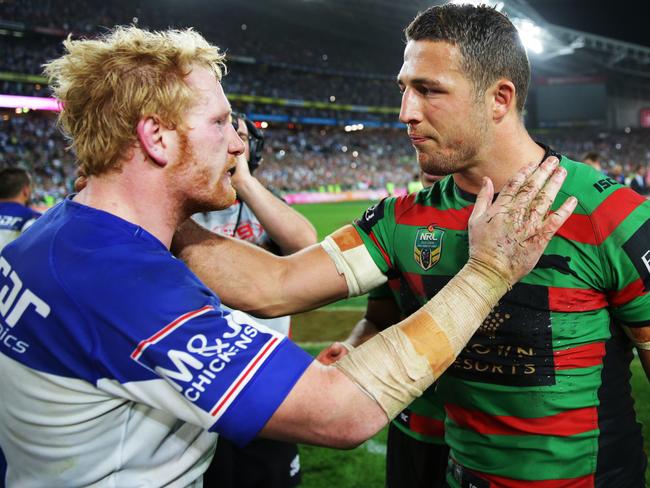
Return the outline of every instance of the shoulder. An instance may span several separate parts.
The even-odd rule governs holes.
[[[572,195],[578,198],[580,206],[587,214],[591,214],[598,209],[607,209],[607,213],[622,210],[617,203],[626,202],[641,203],[646,200],[628,187],[582,163],[563,157],[561,163],[567,171],[567,177],[563,186],[561,192],[567,195]],[[605,208],[601,208],[603,204],[607,204]]]
[[[188,300],[200,287],[203,294],[211,294],[181,261],[174,258],[166,247],[152,235],[140,227],[106,213],[82,209],[61,209],[69,215],[61,215],[58,223],[51,218],[41,223],[41,219],[33,226],[34,230],[48,231],[51,235],[50,261],[54,275],[66,292],[74,296],[76,300],[91,304],[96,302],[113,303],[126,308],[132,306],[134,310],[146,308],[151,302],[164,303],[173,300]],[[199,305],[203,300],[189,300]]]
[[[561,165],[567,169],[567,177],[560,193],[562,197],[575,196],[578,200],[578,207],[558,233],[558,235],[580,242],[599,245],[612,235],[627,230],[631,226],[637,226],[642,224],[650,218],[650,202],[633,190],[602,174],[587,165],[563,158]],[[559,205],[563,199],[559,197],[554,205]]]

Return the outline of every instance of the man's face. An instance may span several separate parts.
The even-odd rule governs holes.
[[[177,191],[187,214],[226,208],[234,203],[236,195],[230,178],[235,166],[234,156],[244,152],[244,145],[230,122],[230,107],[220,84],[208,69],[197,67],[185,79],[196,95],[194,106],[189,108],[183,120],[184,128],[178,128],[178,157],[172,167],[170,185]]]
[[[462,70],[460,53],[457,47],[445,42],[424,41],[409,41],[405,49],[403,65],[398,76],[398,82],[402,95],[400,121],[407,124],[410,139],[417,152],[418,161],[422,170],[432,175],[445,176],[471,167],[487,138],[489,127],[488,111],[484,97],[477,101],[472,84]]]

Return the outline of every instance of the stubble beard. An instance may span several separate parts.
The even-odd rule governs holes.
[[[184,189],[181,197],[182,207],[185,215],[190,216],[196,213],[222,210],[231,206],[236,201],[236,193],[231,184],[225,192],[219,193],[223,174],[219,176],[216,185],[208,164],[202,164],[192,146],[186,134],[180,133],[180,141],[179,160],[177,165],[178,171],[172,177],[172,186],[176,177],[188,173],[196,175],[192,187],[188,189]],[[198,166],[200,171],[195,171]]]
[[[420,167],[424,172],[437,176],[446,176],[455,173],[461,172],[465,169],[473,165],[481,148],[487,139],[488,129],[488,124],[480,110],[480,106],[477,105],[473,118],[475,122],[474,128],[463,136],[462,142],[453,142],[444,147],[422,148],[426,150],[417,149],[417,156]]]
[[[465,145],[455,148],[450,151],[442,152],[437,150],[426,152],[421,150],[417,150],[417,157],[420,168],[425,172],[432,175],[443,177],[461,171],[470,165],[470,161],[474,158],[477,152],[474,146]]]

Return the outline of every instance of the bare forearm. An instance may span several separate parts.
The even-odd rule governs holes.
[[[183,224],[174,237],[171,250],[188,265],[197,276],[229,306],[262,317],[280,316],[308,310],[347,296],[347,286],[344,278],[339,275],[334,264],[319,245],[287,257],[279,257],[247,243],[212,233],[190,220]]]
[[[320,445],[344,449],[353,448],[379,431],[388,422],[388,418],[380,406],[339,370],[330,366],[325,366],[315,361],[309,368],[261,432],[262,436],[282,440]]]
[[[250,178],[238,185],[237,192],[240,198],[249,206],[273,241],[277,244],[285,255],[292,254],[317,242],[317,234],[315,228],[306,218],[276,197],[255,178]]]

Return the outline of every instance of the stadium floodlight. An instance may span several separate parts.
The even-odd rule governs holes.
[[[5,108],[20,108],[22,113],[23,108],[34,110],[44,110],[59,111],[60,109],[59,103],[56,99],[52,98],[37,97],[8,95],[0,94],[0,107]]]
[[[543,42],[542,41],[543,29],[539,26],[529,19],[522,19],[514,18],[513,22],[519,33],[520,38],[525,48],[530,51],[536,54],[541,54],[544,50]]]

